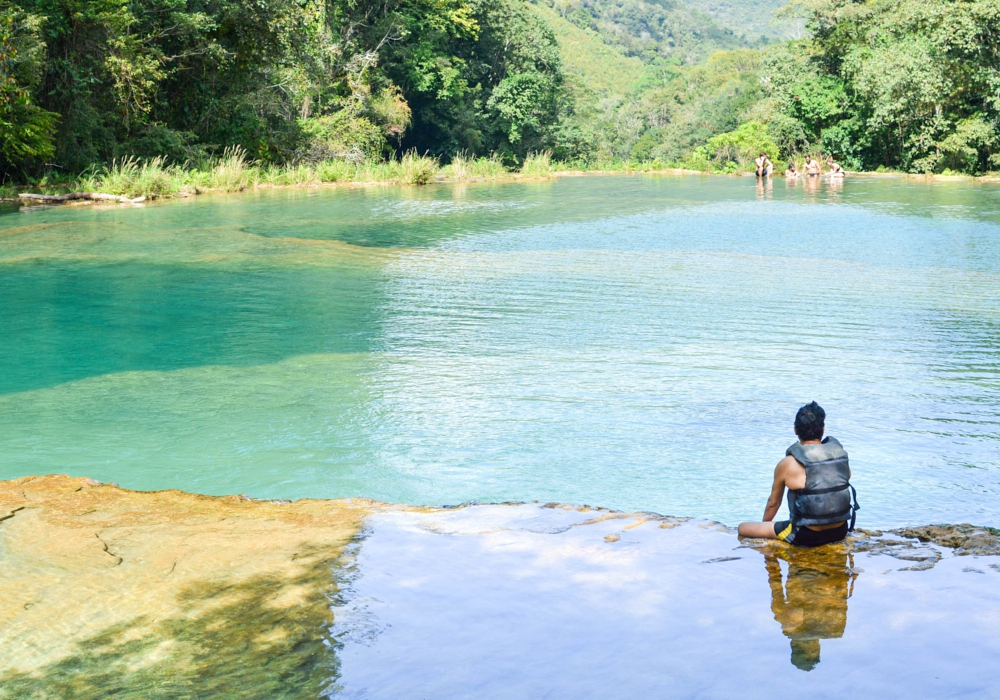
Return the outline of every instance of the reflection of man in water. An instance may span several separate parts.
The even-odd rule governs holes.
[[[791,663],[803,671],[811,671],[820,662],[820,639],[842,638],[845,631],[847,618],[847,601],[853,591],[854,577],[853,558],[842,545],[818,549],[806,550],[770,547],[760,548],[764,555],[772,596],[771,608],[775,618],[782,626],[782,632],[791,640]],[[788,573],[783,582],[780,560],[788,564]]]
[[[765,178],[758,178],[756,184],[757,199],[769,199],[773,192],[773,179],[769,177]]]

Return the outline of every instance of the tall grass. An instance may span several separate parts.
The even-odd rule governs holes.
[[[456,155],[448,166],[442,166],[438,158],[409,151],[397,159],[356,161],[336,159],[313,163],[263,164],[252,162],[241,147],[229,147],[218,157],[196,163],[170,164],[162,157],[146,159],[127,157],[116,160],[109,165],[76,178],[47,176],[34,182],[31,191],[61,192],[81,190],[120,195],[132,198],[142,196],[154,198],[214,191],[234,192],[258,187],[293,186],[316,186],[328,183],[378,183],[424,185],[437,178],[463,180],[504,178],[512,175],[498,155],[472,157],[463,152]],[[529,155],[521,169],[523,175],[546,178],[556,170],[549,151]],[[18,188],[10,188],[9,196],[16,196]]]
[[[459,151],[452,159],[450,163],[441,169],[441,176],[460,181],[474,179],[495,179],[511,175],[510,171],[505,167],[499,155],[495,153],[488,157],[470,157],[466,151]]]
[[[552,173],[559,173],[571,171],[631,173],[640,172],[653,172],[680,168],[680,164],[654,160],[640,162],[616,158],[593,161],[561,161],[551,163]]]
[[[269,165],[259,168],[257,175],[257,184],[276,186],[300,186],[317,185],[323,181],[319,175],[316,167],[305,164],[289,165],[290,166]]]
[[[442,169],[442,174],[454,179],[461,180],[466,180],[469,176],[469,171],[470,159],[466,150],[461,150],[454,155],[450,163]]]
[[[121,159],[117,159],[93,176],[82,181],[85,189],[132,198],[141,196],[154,197],[170,196],[179,192],[183,183],[180,171],[167,165],[163,157],[141,160],[134,157],[126,157]]]
[[[431,181],[441,170],[440,163],[437,158],[419,155],[414,151],[408,151],[398,160],[393,159],[382,161],[365,161],[356,165],[353,180],[362,183],[390,183],[423,185]]]
[[[226,148],[222,156],[216,162],[214,166],[209,172],[210,176],[210,188],[226,191],[240,191],[256,185],[258,180],[258,169],[251,167],[246,157],[245,151],[239,146],[232,146]]]
[[[523,176],[532,177],[546,178],[551,176],[553,172],[553,168],[551,159],[552,153],[547,150],[545,151],[529,153],[522,164],[520,171]]]
[[[428,183],[440,170],[440,163],[438,159],[419,155],[414,149],[404,154],[400,162],[401,180],[406,184],[424,185]]]
[[[399,161],[394,160],[382,161],[373,161],[369,160],[358,163],[355,168],[352,181],[360,183],[400,182],[400,168]]]
[[[344,159],[338,159],[330,161],[324,161],[315,165],[316,175],[320,182],[327,183],[334,183],[352,180],[356,171],[356,164]]]
[[[503,163],[499,155],[495,153],[488,157],[480,157],[470,161],[468,168],[469,176],[478,178],[493,179],[509,176],[510,172]]]

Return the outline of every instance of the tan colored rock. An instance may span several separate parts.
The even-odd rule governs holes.
[[[376,504],[362,500],[262,502],[239,497],[207,497],[175,491],[135,492],[81,478],[46,476],[0,482],[0,698],[51,697],[100,698],[114,696],[153,697],[316,697],[336,674],[336,661],[327,632],[332,619],[330,596],[336,593],[336,575],[344,549]]]

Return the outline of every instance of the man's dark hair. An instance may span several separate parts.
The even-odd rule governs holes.
[[[817,440],[821,439],[823,435],[825,426],[825,410],[814,401],[799,409],[795,417],[794,430],[800,441]]]

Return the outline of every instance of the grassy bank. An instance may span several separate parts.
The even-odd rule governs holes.
[[[556,171],[548,152],[529,155],[517,172],[507,168],[498,157],[468,157],[460,153],[444,166],[438,159],[410,152],[394,160],[352,162],[344,159],[288,165],[259,164],[250,161],[240,149],[229,149],[219,158],[197,164],[171,164],[162,158],[147,159],[127,158],[76,178],[47,177],[22,187],[6,186],[0,190],[0,197],[15,200],[21,192],[58,195],[70,192],[96,192],[132,198],[143,197],[150,199],[189,196],[209,192],[234,192],[264,187],[311,186],[330,184],[368,184],[375,183],[420,185],[442,180],[490,180],[517,177],[546,177]]]
[[[553,161],[549,152],[530,154],[519,169],[508,168],[498,157],[468,157],[459,153],[445,166],[436,158],[409,153],[395,160],[351,162],[342,159],[306,164],[278,165],[252,163],[239,149],[231,149],[216,159],[198,164],[171,165],[162,158],[145,159],[127,158],[76,178],[46,177],[32,184],[19,187],[0,186],[0,198],[5,201],[18,201],[18,195],[24,193],[59,195],[72,192],[91,192],[133,198],[153,199],[191,196],[211,192],[237,192],[260,188],[301,186],[387,184],[421,185],[437,182],[485,181],[511,179],[541,179],[570,175],[612,173],[690,173],[740,175],[742,171],[720,171],[716,169],[693,168],[687,164],[667,164],[657,161],[641,163],[619,160],[596,163],[561,162]],[[990,173],[976,180],[997,181],[997,174]],[[942,179],[972,179],[968,176],[957,177],[933,176]],[[907,175],[884,170],[885,175]]]
[[[518,169],[507,167],[498,156],[474,157],[458,154],[447,164],[442,164],[439,159],[410,152],[398,159],[354,162],[341,159],[320,162],[282,165],[253,163],[238,149],[230,149],[219,158],[196,164],[171,164],[163,158],[142,159],[126,158],[78,177],[61,177],[51,174],[27,185],[0,187],[0,199],[17,202],[19,193],[61,195],[73,192],[92,192],[131,198],[153,199],[183,197],[212,192],[237,192],[260,188],[300,186],[386,184],[424,185],[433,182],[482,181],[526,178],[541,179],[563,175],[590,173],[618,173],[679,171],[658,161],[642,163],[617,160],[598,163],[556,162],[548,151],[529,154]]]

